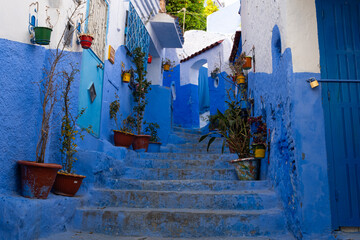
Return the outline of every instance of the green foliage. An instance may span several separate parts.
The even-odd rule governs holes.
[[[145,133],[150,134],[151,137],[149,141],[152,142],[159,142],[160,140],[159,136],[158,138],[158,133],[157,129],[161,128],[160,127],[157,123],[150,123],[144,122],[145,125],[147,125],[145,129]]]
[[[240,94],[236,96],[232,88],[227,90],[228,96],[228,101],[226,101],[228,109],[223,113],[218,110],[216,115],[213,116],[213,121],[218,123],[218,125],[214,132],[210,132],[202,136],[199,140],[199,143],[209,137],[207,151],[219,134],[223,138],[223,142],[222,151],[223,153],[226,142],[231,149],[235,151],[239,158],[249,157],[251,153],[250,150],[250,141],[251,137],[250,132],[250,124],[247,117],[250,113],[250,110],[241,109],[240,103],[241,99]],[[244,111],[248,111],[245,115]]]
[[[204,11],[204,9],[203,0],[168,0],[167,3],[166,8],[167,12],[179,18],[179,23],[182,29],[183,25],[184,13],[183,11],[179,12],[177,12],[181,10],[184,8],[186,9],[185,20],[185,31],[190,30],[206,30],[206,15]]]
[[[77,151],[77,145],[75,142],[77,135],[83,140],[84,136],[82,133],[82,131],[92,132],[92,128],[90,125],[88,128],[77,130],[76,125],[77,120],[85,113],[85,108],[81,109],[79,113],[75,117],[71,113],[72,110],[69,95],[71,91],[71,86],[74,81],[76,75],[78,74],[79,70],[75,68],[71,65],[72,69],[73,70],[69,73],[63,70],[62,75],[63,79],[66,86],[62,93],[63,105],[62,109],[64,113],[61,123],[61,135],[60,139],[61,143],[61,153],[65,155],[65,158],[63,158],[62,163],[63,171],[69,173],[73,173],[73,165],[76,160],[75,155]]]
[[[120,109],[120,103],[119,98],[117,94],[115,94],[115,99],[114,101],[110,103],[109,112],[110,110],[110,118],[114,119],[117,130],[124,132],[133,133],[133,130],[135,127],[136,122],[134,116],[133,118],[132,113],[127,117],[122,120],[122,123],[120,127],[118,124],[118,113]],[[120,119],[122,118],[122,114],[120,114]]]
[[[135,64],[136,68],[135,72],[136,74],[135,79],[135,89],[133,93],[134,100],[136,104],[133,109],[135,113],[136,123],[136,127],[137,135],[141,133],[142,126],[142,122],[146,105],[147,103],[146,95],[151,88],[150,86],[151,84],[146,78],[145,62],[147,59],[147,57],[140,47],[137,47],[131,54],[132,58],[132,62]]]
[[[219,10],[217,6],[215,5],[213,0],[207,0],[206,2],[207,6],[205,7],[204,12],[206,15],[207,16],[208,16],[213,13]]]

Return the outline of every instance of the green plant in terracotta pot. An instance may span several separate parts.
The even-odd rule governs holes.
[[[146,126],[144,131],[151,136],[149,140],[148,152],[160,152],[161,142],[160,144],[160,139],[158,135],[158,129],[161,127],[156,123],[150,123],[144,122],[144,123]]]
[[[109,108],[110,114],[110,119],[114,119],[117,130],[113,130],[114,134],[114,142],[115,146],[119,146],[127,148],[131,146],[134,140],[135,136],[133,133],[133,129],[135,128],[135,120],[133,116],[131,114],[122,120],[122,124],[120,126],[118,123],[118,113],[120,109],[120,102],[116,93],[115,96],[115,100],[111,103]],[[120,119],[122,117],[121,113],[120,115]]]
[[[58,100],[59,78],[61,75],[61,70],[59,70],[59,65],[64,59],[66,55],[64,41],[66,36],[71,36],[71,34],[65,35],[66,29],[65,28],[60,38],[56,48],[50,52],[49,63],[49,67],[44,68],[44,78],[37,82],[41,93],[41,127],[39,133],[39,139],[36,148],[36,162],[26,161],[20,161],[16,162],[20,165],[21,175],[22,196],[30,198],[37,198],[46,199],[54,183],[58,170],[62,168],[60,164],[45,163],[46,152],[49,139],[52,121],[51,123],[54,108]],[[73,19],[82,5],[81,3],[76,3],[75,7],[68,19]]]
[[[133,91],[133,95],[135,103],[135,105],[133,109],[134,111],[136,122],[136,132],[137,134],[134,140],[133,145],[133,149],[141,151],[147,151],[150,137],[150,135],[145,135],[141,134],[143,122],[145,108],[148,102],[147,103],[146,95],[151,88],[150,86],[151,84],[146,78],[145,62],[147,59],[144,52],[142,52],[141,48],[136,48],[131,54],[132,60],[135,65],[136,69],[134,70],[136,74],[134,80],[135,87]]]
[[[70,97],[71,91],[71,87],[79,70],[75,68],[71,65],[72,70],[69,74],[67,71],[63,71],[62,74],[64,81],[65,88],[62,95],[63,105],[62,109],[64,114],[62,118],[61,125],[61,148],[60,150],[63,156],[62,160],[62,164],[63,170],[58,172],[53,188],[53,192],[60,195],[69,196],[74,196],[79,189],[85,176],[76,174],[74,173],[73,166],[77,159],[75,155],[77,151],[76,137],[79,136],[83,140],[84,136],[82,133],[83,131],[92,132],[92,127],[90,126],[85,129],[77,129],[77,121],[84,113],[86,109],[81,109],[79,113],[74,116],[72,113],[74,111],[71,106]]]

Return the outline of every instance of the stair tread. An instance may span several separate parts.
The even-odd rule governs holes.
[[[221,191],[201,190],[187,191],[187,190],[179,192],[180,191],[167,191],[161,190],[163,191],[157,190],[140,190],[134,189],[136,190],[126,189],[118,189],[98,188],[94,188],[93,191],[110,192],[142,192],[153,193],[157,193],[161,194],[162,193],[166,193],[171,194],[169,193],[182,194],[187,194],[218,195],[248,195],[255,194],[272,195],[276,195],[275,192],[268,189],[250,190],[229,190]]]
[[[151,212],[172,213],[180,213],[201,214],[224,215],[229,215],[233,216],[240,215],[257,215],[274,214],[278,214],[282,213],[282,209],[277,207],[267,209],[245,210],[236,210],[230,209],[232,210],[222,209],[201,209],[179,208],[138,208],[116,207],[99,207],[93,206],[95,207],[81,207],[77,210],[86,211],[99,211],[122,212],[128,212],[147,213]]]
[[[173,239],[180,240],[290,240],[294,239],[290,234],[280,235],[261,236],[247,237],[217,237],[195,238],[165,238],[157,237],[135,236],[121,236],[107,235],[99,233],[80,231],[73,230],[71,231],[60,233],[55,234],[48,237],[43,238],[39,238],[39,240],[97,240],[175,240]]]

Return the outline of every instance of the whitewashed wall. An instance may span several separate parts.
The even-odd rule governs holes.
[[[218,9],[220,10],[212,14],[207,17],[207,32],[221,33],[225,33],[232,34],[241,28],[241,20],[240,16],[238,12],[240,8],[240,1],[237,1],[224,8]]]
[[[241,5],[242,34],[243,48],[247,54],[255,45],[256,61],[256,72],[272,73],[272,60],[271,47],[272,31],[274,26],[278,25],[281,34],[282,52],[287,48],[291,48],[293,56],[293,66],[294,72],[310,72],[319,73],[319,57],[318,38],[316,17],[315,0],[242,0]]]

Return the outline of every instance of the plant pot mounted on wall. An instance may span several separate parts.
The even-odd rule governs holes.
[[[87,34],[83,34],[79,36],[80,42],[81,45],[83,49],[89,49],[91,47],[93,39],[94,39],[92,35]]]
[[[125,72],[124,71],[122,79],[124,83],[125,82],[127,83],[130,82],[131,77],[131,73]]]
[[[252,68],[252,57],[248,56],[246,56],[245,59],[245,63],[243,64],[243,68],[244,70],[248,70]]]
[[[34,27],[35,37],[35,43],[39,44],[40,45],[49,45],[51,36],[52,29],[47,27]]]

